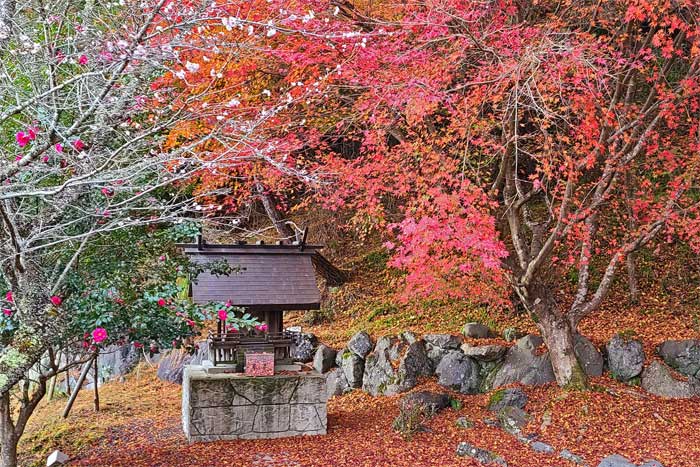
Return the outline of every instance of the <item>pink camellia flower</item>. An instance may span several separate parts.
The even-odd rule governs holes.
[[[268,328],[267,324],[259,324],[261,325],[256,325],[255,327],[258,331],[265,332],[269,329]]]
[[[134,342],[133,344],[135,348],[142,348],[143,346],[144,345],[139,342]]]
[[[85,144],[83,143],[81,139],[77,138],[73,143],[73,147],[78,151],[80,151],[84,149],[85,148]]]
[[[157,302],[159,306],[164,307],[166,304],[166,300],[162,298],[159,298]]]
[[[88,62],[88,57],[84,54],[79,57],[78,62],[81,65],[86,65]]]
[[[54,306],[59,306],[62,304],[62,300],[61,297],[57,296],[53,295],[55,296],[50,297],[50,300]]]
[[[27,145],[31,140],[30,136],[26,133],[24,131],[20,131],[16,133],[15,138],[17,143],[19,147],[23,147]]]
[[[224,321],[226,321],[228,317],[228,314],[226,310],[222,309],[221,308],[218,312],[218,316],[219,320]]]
[[[99,343],[103,341],[107,338],[107,333],[105,329],[100,327],[96,328],[92,331],[92,337],[95,343]]]
[[[39,130],[37,127],[33,126],[27,129],[27,133],[26,134],[30,140],[35,140],[36,138],[36,136]]]
[[[60,143],[56,143],[54,146],[55,151],[59,153],[62,153],[64,148],[63,149],[63,145]]]
[[[158,258],[160,262],[164,262],[166,261],[166,257],[164,255],[160,255],[162,256],[158,256],[160,257]]]
[[[63,62],[65,58],[65,54],[60,50],[58,50],[55,55],[56,55],[56,62],[59,64]]]
[[[44,163],[48,163],[49,161],[49,156],[44,156],[43,155],[42,160]]]
[[[22,160],[23,156],[22,155],[18,155],[15,157],[15,161],[19,161]]]
[[[187,319],[185,320],[187,325],[191,327],[194,327],[195,326],[195,322],[194,321],[190,319]]]
[[[114,194],[114,190],[110,188],[106,187],[101,189],[102,194],[107,197],[112,197]]]
[[[3,308],[3,314],[8,317],[12,316],[12,310],[10,309],[5,308],[4,310]]]
[[[13,293],[12,291],[8,291],[5,297],[7,301],[12,303],[14,301],[13,297]]]

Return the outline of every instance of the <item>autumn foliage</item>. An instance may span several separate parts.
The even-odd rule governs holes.
[[[171,137],[180,139],[220,124],[231,125],[232,141],[212,142],[205,150],[226,155],[229,165],[202,172],[201,183],[229,188],[219,199],[232,208],[240,207],[259,190],[274,192],[285,208],[310,200],[301,194],[311,187],[324,207],[349,213],[350,225],[362,232],[375,231],[384,236],[393,258],[390,264],[405,271],[406,296],[456,296],[497,306],[508,306],[511,292],[539,326],[552,352],[559,383],[581,383],[581,373],[572,351],[572,336],[581,320],[601,305],[615,276],[640,248],[692,236],[697,230],[696,180],[698,172],[700,71],[696,1],[531,2],[438,0],[417,3],[280,1],[222,5],[221,16],[200,39],[236,43],[230,47],[210,47],[186,59],[198,69],[181,80],[192,83],[193,97],[202,86],[220,86],[220,100],[189,103],[202,106],[202,120],[187,122]],[[236,134],[253,125],[262,130],[254,144],[236,145]],[[577,275],[569,301],[554,291],[564,291],[559,276],[569,270]]]

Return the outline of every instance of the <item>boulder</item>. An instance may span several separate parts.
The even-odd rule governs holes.
[[[350,340],[347,345],[348,350],[349,350],[361,358],[364,359],[367,355],[372,349],[372,341],[370,335],[365,331],[360,331],[353,336]]]
[[[349,387],[354,388],[360,388],[362,385],[365,366],[365,361],[356,354],[348,350],[344,350],[340,357],[339,366],[341,369]]]
[[[641,342],[637,340],[624,338],[616,334],[606,346],[606,350],[609,370],[614,378],[623,381],[628,381],[640,375],[644,364],[645,356]]]
[[[379,339],[373,351],[366,356],[362,385],[363,390],[372,395],[393,395],[412,389],[417,383],[419,377],[432,375],[432,364],[428,357],[423,341],[414,341],[404,333],[399,338],[386,336]]]
[[[209,358],[208,342],[204,341],[198,343],[194,354],[189,353],[183,349],[174,349],[166,352],[160,361],[157,372],[157,377],[162,380],[178,384],[182,384],[184,368],[187,365],[201,365],[203,361]]]
[[[496,370],[492,377],[489,377],[484,389],[488,390],[515,383],[519,383],[527,385],[541,385],[554,381],[555,378],[548,352],[541,355],[536,355],[533,351],[522,348],[518,345],[510,348],[507,353],[502,365]]]
[[[487,362],[500,360],[505,354],[508,348],[498,345],[493,345],[473,346],[466,343],[461,346],[462,352],[467,356],[481,362]]]
[[[528,400],[527,394],[519,388],[509,388],[503,389],[494,392],[489,399],[488,410],[493,411],[499,411],[506,407],[516,407],[520,409],[524,408]]]
[[[654,361],[642,372],[641,383],[642,388],[651,393],[660,396],[670,398],[689,398],[695,396],[700,396],[700,382],[693,377],[689,377],[684,381],[679,380],[674,377],[669,369],[662,362]]]
[[[326,385],[328,397],[337,396],[344,394],[351,391],[352,389],[348,383],[343,373],[342,369],[338,368],[334,368],[326,373]]]
[[[598,377],[603,374],[604,362],[603,356],[589,339],[577,333],[574,337],[574,349],[576,357],[587,375],[593,377]]]
[[[473,394],[478,392],[480,384],[479,372],[479,368],[475,361],[471,359],[459,351],[452,350],[448,352],[440,362],[436,370],[439,384],[445,387],[456,390],[465,394]]]
[[[554,452],[554,448],[550,445],[546,443],[539,441],[534,441],[530,446],[534,451],[542,453],[550,454]]]
[[[471,322],[464,325],[463,329],[463,333],[465,337],[474,338],[489,338],[492,334],[488,327],[480,323],[475,322]]]
[[[426,348],[428,346],[438,347],[444,349],[451,349],[455,350],[459,349],[462,342],[462,337],[446,334],[427,334],[422,337],[426,344]]]
[[[298,362],[307,363],[313,361],[315,350],[318,344],[318,339],[314,334],[308,333],[301,333],[298,341],[293,344],[290,349],[290,355],[293,360]]]
[[[525,425],[529,422],[530,416],[525,411],[520,408],[512,406],[505,406],[498,413],[498,421],[502,428],[506,431],[513,434],[518,434]]]
[[[664,342],[658,349],[658,353],[668,365],[685,375],[700,379],[700,340],[672,340]]]
[[[399,400],[399,408],[406,409],[418,405],[422,406],[428,414],[434,414],[447,407],[450,405],[450,396],[446,393],[441,393],[426,391],[418,391],[406,395]]]
[[[526,350],[533,351],[540,347],[540,346],[544,344],[544,340],[540,336],[532,334],[527,335],[520,338],[516,341],[516,346],[521,349]]]
[[[611,455],[604,458],[598,465],[598,467],[638,467],[627,459],[619,455],[615,454],[616,455]]]
[[[427,354],[432,364],[433,369],[437,367],[444,356],[451,350],[458,350],[462,341],[461,337],[447,334],[429,334],[424,336],[424,338]]]
[[[485,465],[492,464],[502,466],[507,466],[506,462],[503,458],[488,450],[476,447],[466,442],[460,442],[456,451],[457,456],[466,457],[470,457]]]
[[[321,373],[324,373],[331,369],[335,365],[335,361],[337,352],[333,349],[327,346],[322,344],[318,348],[315,353],[313,361],[313,366],[315,370]]]
[[[101,376],[106,380],[113,379],[117,379],[130,373],[136,366],[140,360],[142,355],[141,350],[137,348],[132,344],[120,345],[110,345],[100,351],[99,360],[99,365]]]

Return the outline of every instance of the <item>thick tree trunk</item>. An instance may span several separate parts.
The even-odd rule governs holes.
[[[575,328],[554,298],[550,288],[543,285],[531,286],[524,296],[530,300],[528,308],[536,321],[549,352],[550,358],[557,383],[563,387],[578,389],[584,389],[587,385],[587,377],[576,357],[574,349],[575,343],[574,338]]]
[[[574,337],[574,331],[571,326],[568,319],[556,310],[550,310],[543,313],[538,324],[549,353],[552,365],[557,382],[560,386],[577,389],[584,389],[587,385],[587,378],[575,354],[574,348],[575,344]]]
[[[2,460],[1,467],[17,467],[17,448],[18,438],[16,435],[11,413],[9,392],[7,392],[0,397],[0,459]]]

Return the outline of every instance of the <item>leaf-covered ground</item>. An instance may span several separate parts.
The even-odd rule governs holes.
[[[454,455],[458,442],[466,441],[501,454],[512,467],[566,467],[574,464],[551,455],[537,454],[502,431],[485,425],[487,395],[467,396],[455,395],[463,401],[461,410],[446,409],[427,423],[429,430],[407,441],[392,430],[392,422],[398,413],[395,396],[373,398],[358,391],[329,401],[328,436],[260,441],[246,441],[187,444],[180,425],[180,387],[158,381],[152,368],[141,367],[123,383],[111,383],[101,388],[102,410],[98,415],[92,411],[92,392],[82,392],[68,421],[59,418],[65,399],[43,404],[30,423],[27,435],[19,446],[24,465],[45,465],[46,454],[58,448],[76,457],[76,465],[100,467],[183,466],[298,467],[332,466],[373,467],[403,466],[420,467],[478,466],[475,462]],[[553,385],[523,388],[530,397],[526,410],[534,417],[525,430],[560,450],[565,448],[583,457],[593,467],[605,456],[617,452],[638,463],[654,457],[668,467],[697,467],[700,463],[700,400],[664,400],[604,377],[593,381],[593,391],[567,393]],[[463,304],[432,302],[402,305],[393,299],[394,278],[382,265],[383,258],[368,255],[349,267],[363,271],[354,281],[332,294],[333,320],[310,325],[304,315],[290,316],[288,322],[301,324],[329,344],[340,348],[355,331],[367,328],[374,337],[409,329],[419,334],[443,332],[457,334],[463,323],[472,320],[482,321],[499,331],[511,325],[530,333],[536,328],[524,315],[495,313]],[[657,270],[642,261],[643,295],[638,306],[629,306],[624,290],[617,290],[600,311],[581,323],[580,330],[600,347],[619,331],[634,335],[643,341],[648,360],[652,359],[656,346],[664,340],[700,337],[699,291],[689,285],[690,270],[698,272],[700,267]],[[474,429],[461,429],[454,424],[457,417],[466,417],[475,422]],[[441,389],[429,379],[418,388]]]
[[[102,391],[103,411],[97,414],[92,411],[92,395],[88,390],[81,394],[71,417],[65,422],[57,416],[64,401],[55,401],[42,407],[21,447],[25,465],[40,464],[50,450],[60,448],[74,456],[78,466],[140,467],[229,466],[305,467],[350,465],[354,467],[403,466],[470,467],[478,464],[454,454],[459,441],[467,441],[501,454],[514,467],[565,467],[572,464],[555,456],[535,453],[501,430],[487,426],[482,420],[493,415],[484,409],[489,395],[468,396],[458,395],[464,406],[459,410],[447,409],[427,422],[428,430],[407,441],[392,430],[392,421],[397,414],[396,397],[370,397],[359,391],[331,400],[329,406],[328,435],[257,441],[240,441],[188,444],[180,427],[180,386],[159,382],[151,369],[142,370],[125,382],[106,385]],[[530,398],[526,409],[534,417],[524,432],[537,433],[540,439],[559,449],[566,448],[582,456],[593,466],[607,454],[619,453],[639,462],[654,457],[669,467],[696,467],[700,457],[699,400],[687,401],[665,400],[647,395],[637,389],[602,378],[595,381],[595,391],[567,393],[552,385],[538,388],[525,388]],[[454,421],[459,417],[466,417],[475,422],[474,429],[458,428]],[[427,380],[419,388],[439,389],[433,380]]]

